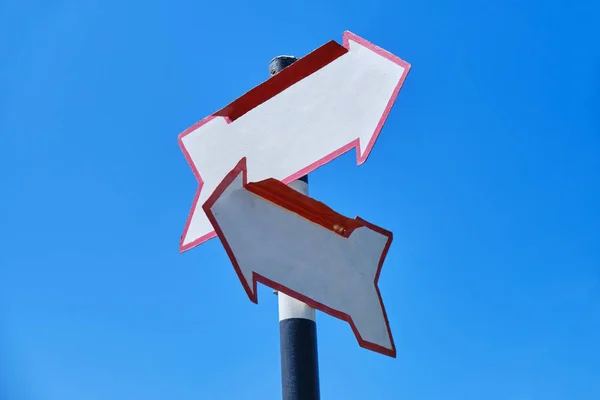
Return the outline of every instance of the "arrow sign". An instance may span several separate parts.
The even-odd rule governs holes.
[[[204,203],[224,177],[243,157],[247,158],[249,180],[256,181],[272,178],[288,183],[312,171],[353,148],[357,149],[357,163],[362,164],[367,158],[396,98],[410,68],[408,63],[349,32],[343,34],[343,46],[331,41],[304,57],[222,109],[200,121],[179,135],[179,144],[198,181],[199,185],[180,243],[180,250],[185,251],[215,236],[213,228],[199,205]]]
[[[222,243],[250,300],[257,303],[257,281],[333,316],[349,322],[361,346],[395,358],[396,351],[385,310],[377,284],[382,265],[392,240],[392,233],[358,218],[352,219],[337,213],[325,205],[274,179],[269,179],[255,183],[249,183],[245,157],[224,179],[202,207]]]

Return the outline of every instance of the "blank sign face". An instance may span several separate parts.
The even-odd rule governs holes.
[[[257,302],[256,282],[261,282],[331,315],[349,322],[361,346],[394,357],[396,352],[385,310],[377,284],[380,270],[392,240],[392,233],[358,218],[351,219],[335,212],[323,204],[302,194],[274,179],[248,184],[246,160],[242,161],[226,176],[202,207],[227,252],[245,290],[252,301]]]
[[[180,145],[199,182],[199,187],[180,242],[181,251],[187,250],[215,236],[214,229],[201,207],[225,176],[244,156],[247,161],[248,180],[254,182],[269,178],[275,178],[287,183],[312,171],[353,148],[357,150],[357,161],[360,165],[368,156],[397,96],[410,67],[406,62],[346,31],[343,46],[332,41],[316,50],[214,114],[202,120],[181,134],[179,138]]]

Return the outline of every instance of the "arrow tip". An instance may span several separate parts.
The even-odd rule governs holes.
[[[383,73],[387,77],[385,86],[373,89],[382,94],[382,103],[378,105],[380,113],[377,116],[378,120],[372,122],[373,129],[365,129],[364,134],[358,138],[357,153],[357,164],[363,164],[367,159],[389,115],[407,75],[411,67],[410,64],[391,53],[349,31],[343,32],[343,44],[345,48],[363,56],[371,57],[371,61],[376,65],[376,69]]]
[[[235,199],[235,193],[247,186],[247,168],[246,159],[244,156],[238,163],[225,177],[202,206],[217,235],[221,241],[247,294],[251,301],[257,304],[257,298],[256,283],[253,278],[253,271],[248,271],[240,266],[224,234],[222,225],[218,220],[218,216],[226,213],[230,209],[235,209],[235,207],[231,207],[231,201]]]

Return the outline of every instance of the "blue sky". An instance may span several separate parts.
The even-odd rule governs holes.
[[[268,61],[278,54],[302,55],[349,30],[409,61],[413,67],[369,160],[358,168],[351,152],[311,174],[311,194],[346,215],[359,215],[394,232],[394,241],[379,282],[399,353],[396,360],[359,348],[349,326],[324,314],[317,315],[322,397],[328,399],[481,400],[600,399],[600,64],[598,6],[591,1],[351,1],[255,2],[153,1],[4,1],[0,2],[0,391],[0,398],[12,400],[153,399],[275,399],[280,397],[279,347],[276,297],[260,286],[258,306],[249,301],[217,239],[179,255],[179,240],[197,184],[177,144],[177,135],[188,126],[225,105],[268,77]]]

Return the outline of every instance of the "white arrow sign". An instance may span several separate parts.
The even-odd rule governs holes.
[[[252,302],[257,302],[257,281],[299,300],[314,308],[349,322],[361,346],[395,358],[396,352],[386,313],[377,284],[382,265],[392,240],[392,233],[358,218],[352,219],[335,212],[325,205],[298,192],[279,181],[272,179],[247,184],[246,159],[242,159],[238,165],[229,173],[205,203],[203,208],[221,240],[243,286]]]
[[[408,63],[349,32],[344,32],[344,46],[331,41],[293,64],[214,114],[202,120],[179,135],[179,144],[199,183],[198,189],[180,243],[180,250],[185,251],[215,236],[213,228],[199,205],[203,204],[223,178],[243,157],[247,158],[249,179],[254,182],[272,177],[288,183],[312,171],[353,148],[357,148],[357,163],[362,164],[367,158],[397,96],[410,67]]]

